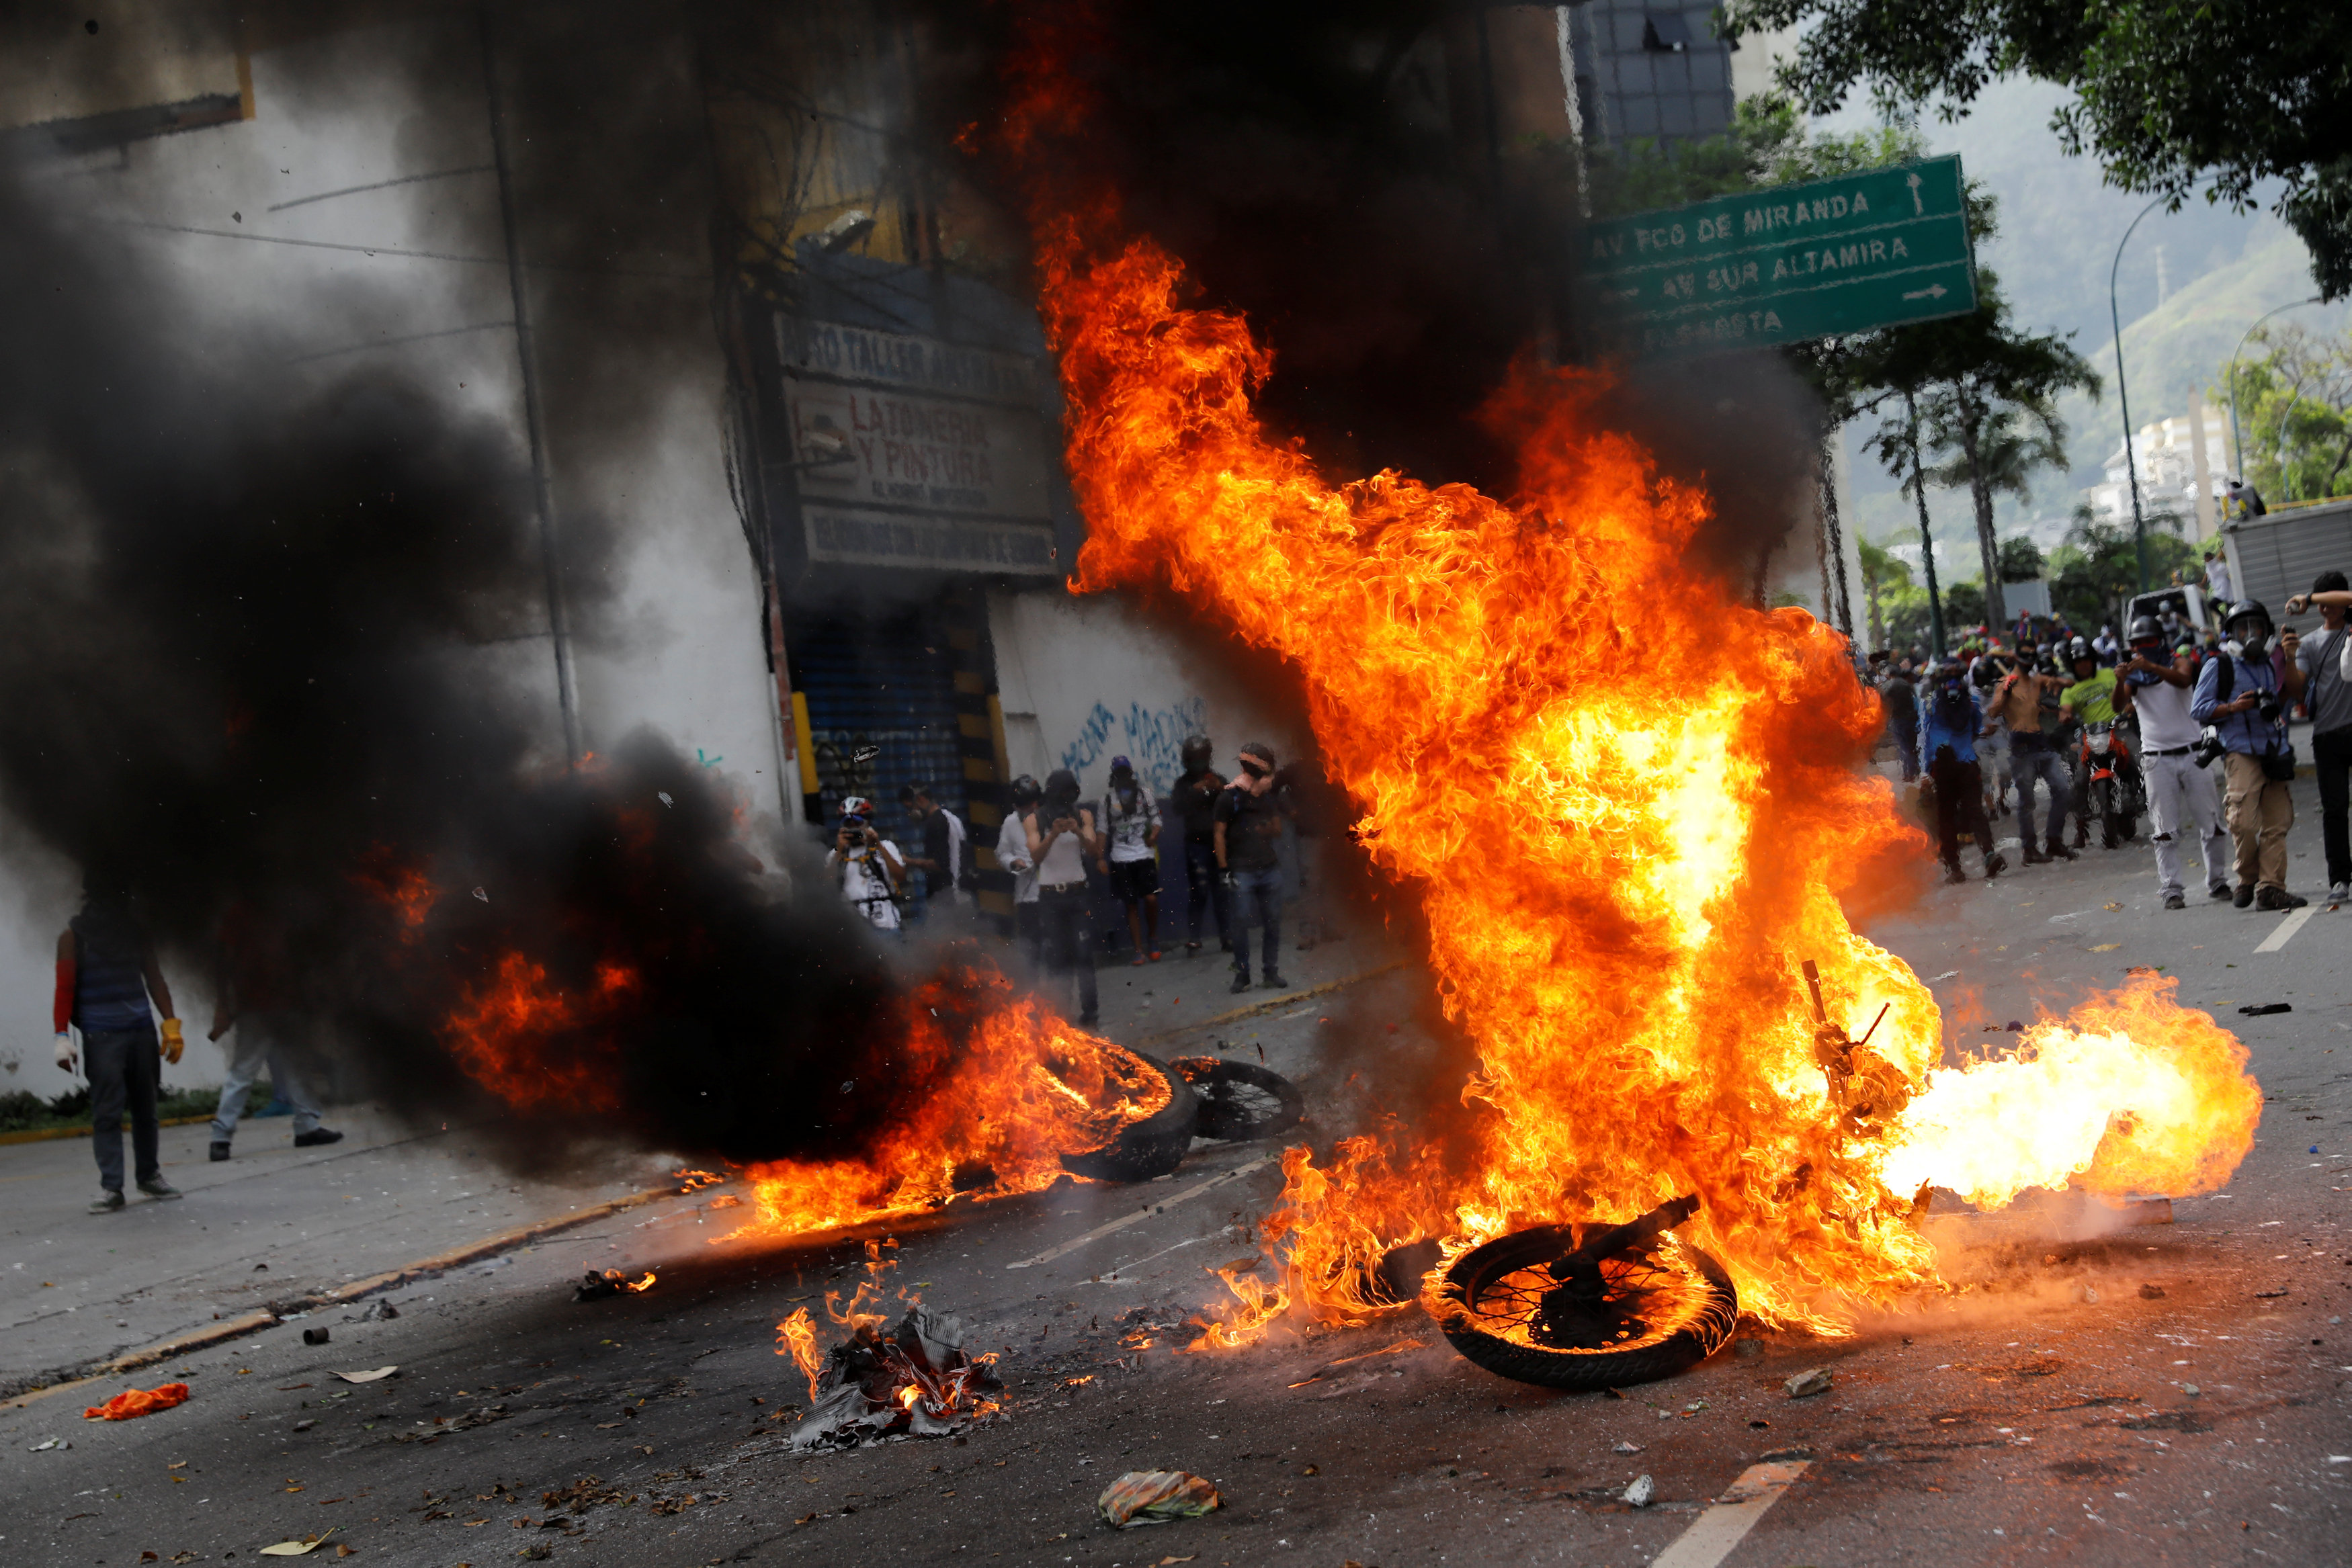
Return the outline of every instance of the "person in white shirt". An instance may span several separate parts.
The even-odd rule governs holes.
[[[1003,823],[995,849],[999,868],[1013,873],[1014,940],[1026,957],[1034,976],[1044,971],[1044,935],[1038,909],[1038,883],[1035,862],[1030,852],[1028,835],[1042,792],[1036,779],[1025,774],[1014,779],[1010,789],[1013,809]]]
[[[881,838],[864,811],[846,810],[838,828],[835,842],[826,856],[826,867],[833,873],[845,901],[878,929],[896,933],[901,926],[896,895],[907,874],[907,865],[895,842]],[[862,807],[868,803],[862,798],[852,798],[845,807]]]
[[[1094,965],[1092,915],[1093,896],[1087,883],[1087,858],[1102,854],[1093,810],[1078,800],[1078,781],[1071,769],[1056,769],[1046,779],[1041,801],[1028,827],[1030,854],[1036,866],[1041,925],[1045,935],[1049,975],[1056,977],[1066,971],[1076,977],[1080,1026],[1092,1026],[1097,1019],[1097,993]]]
[[[1135,950],[1134,966],[1161,958],[1156,945],[1159,884],[1156,847],[1161,826],[1160,809],[1150,789],[1139,782],[1130,759],[1121,754],[1111,758],[1108,791],[1104,801],[1104,831],[1108,842],[1108,854],[1098,859],[1097,869],[1109,879],[1125,909]]]
[[[2179,850],[2181,831],[2192,820],[2198,831],[2201,862],[2211,898],[2230,898],[2230,847],[2213,778],[2190,754],[2200,727],[2189,713],[2196,663],[2186,646],[2166,658],[2160,629],[2150,616],[2139,616],[2130,624],[2130,656],[2119,669],[2121,695],[2138,717],[2143,774],[2148,793],[2152,840],[2164,908],[2185,908]]]

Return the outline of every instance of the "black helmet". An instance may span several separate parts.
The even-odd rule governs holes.
[[[2246,598],[2232,604],[2224,622],[2223,630],[2226,635],[2238,636],[2237,628],[2242,621],[2254,620],[2260,622],[2263,635],[2266,636],[2275,629],[2275,625],[2266,607],[2259,601]]]
[[[2142,614],[2132,619],[2127,631],[2127,642],[2136,644],[2145,642],[2161,641],[2162,632],[2156,620],[2149,615]]]
[[[1213,758],[1213,748],[1210,737],[1197,734],[1186,737],[1181,747],[1181,764],[1187,771],[1206,768]]]
[[[2066,653],[2066,662],[2069,665],[2086,661],[2095,662],[2096,655],[2086,639],[2077,633],[2068,643]]]
[[[1011,790],[1012,800],[1016,808],[1025,807],[1037,801],[1042,796],[1042,789],[1034,777],[1024,774],[1018,777],[1012,782]]]

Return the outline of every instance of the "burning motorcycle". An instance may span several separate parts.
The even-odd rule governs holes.
[[[2137,821],[2148,810],[2144,777],[2120,725],[2111,720],[2087,723],[2082,727],[2080,759],[2085,777],[2089,818],[2098,822],[2103,848],[2116,849],[2119,839],[2129,840],[2136,836]]]

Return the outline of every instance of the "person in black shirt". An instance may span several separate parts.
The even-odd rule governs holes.
[[[1210,766],[1213,750],[1208,737],[1196,735],[1186,739],[1181,751],[1184,768],[1173,789],[1174,808],[1183,828],[1182,850],[1188,893],[1188,955],[1201,950],[1204,915],[1213,911],[1222,950],[1232,951],[1227,901],[1215,852],[1214,819],[1219,795],[1229,781]]]
[[[945,912],[956,908],[963,872],[970,860],[969,839],[961,820],[933,801],[928,784],[919,783],[901,789],[899,800],[921,824],[923,853],[907,858],[907,865],[925,873],[926,902],[917,913]]]
[[[1271,747],[1259,741],[1244,745],[1240,755],[1242,776],[1218,793],[1214,820],[1214,851],[1231,902],[1234,978],[1231,989],[1237,994],[1249,988],[1251,983],[1246,933],[1254,911],[1262,928],[1264,983],[1268,989],[1287,988],[1280,971],[1281,878],[1278,851],[1284,817],[1288,813],[1287,797],[1276,789],[1274,779],[1275,759]]]

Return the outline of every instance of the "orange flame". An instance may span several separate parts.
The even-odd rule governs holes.
[[[823,1358],[815,1344],[815,1325],[806,1306],[802,1306],[778,1325],[779,1340],[778,1354],[791,1356],[807,1382],[811,1400],[817,1398]]]
[[[464,1071],[520,1110],[565,1106],[603,1112],[619,1108],[615,1043],[596,1028],[638,985],[635,971],[615,962],[599,965],[592,994],[576,1001],[549,985],[546,968],[518,952],[508,952],[497,962],[495,981],[468,992],[441,1027],[443,1041]]]
[[[1907,1219],[1917,1176],[2001,1192],[2087,1166],[2116,1181],[2218,1182],[2244,1153],[2255,1093],[2230,1038],[2154,987],[2080,1030],[2041,1037],[2032,1065],[1943,1075],[1937,1007],[1908,967],[1852,930],[1841,900],[1873,896],[1927,847],[1864,761],[1882,722],[1839,637],[1801,611],[1748,608],[1695,561],[1708,498],[1658,474],[1645,451],[1598,424],[1608,377],[1522,363],[1484,417],[1521,450],[1520,498],[1508,507],[1459,484],[1433,488],[1391,470],[1339,486],[1261,428],[1252,402],[1273,361],[1235,315],[1179,308],[1180,265],[1147,240],[1097,255],[1067,220],[1055,225],[1042,259],[1046,310],[1071,404],[1067,462],[1090,528],[1076,586],[1172,588],[1202,617],[1298,668],[1325,764],[1358,806],[1357,833],[1376,863],[1421,894],[1442,1006],[1477,1049],[1470,1129],[1447,1146],[1391,1129],[1341,1144],[1329,1166],[1291,1150],[1282,1209],[1264,1228],[1284,1261],[1279,1281],[1226,1270],[1237,1306],[1210,1343],[1239,1343],[1294,1301],[1341,1321],[1389,1305],[1371,1275],[1388,1248],[1423,1237],[1446,1238],[1446,1252],[1545,1219],[1624,1219],[1691,1190],[1706,1206],[1685,1231],[1729,1267],[1744,1305],[1767,1322],[1840,1333],[1853,1306],[1933,1282],[1933,1253]],[[2034,1076],[2132,1125],[2006,1160],[1968,1134]],[[1850,1072],[1824,1053],[1798,970],[1816,959],[1837,1039],[1888,1010]],[[1889,1121],[1922,1088],[1915,1122]]]
[[[778,1161],[747,1168],[760,1225],[790,1234],[829,1228],[936,1207],[956,1197],[992,1197],[1040,1189],[1064,1176],[1060,1155],[1103,1148],[1125,1127],[1160,1112],[1171,1093],[1163,1077],[1127,1051],[1062,1020],[1032,998],[1013,998],[1008,980],[992,974],[986,982],[1001,995],[962,1047],[956,1071],[942,1077],[942,1091],[911,1109],[903,1122],[885,1132],[861,1158],[827,1162]],[[922,1077],[930,1062],[948,1060],[957,1048],[933,1015],[925,988],[907,1009],[906,1040],[898,1051],[910,1077]]]

